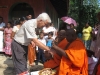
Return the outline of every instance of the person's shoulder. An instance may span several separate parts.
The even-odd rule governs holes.
[[[14,28],[11,27],[10,29],[12,30]]]
[[[84,47],[84,45],[82,41],[78,38],[72,42],[72,45],[78,47]]]
[[[5,26],[5,23],[3,22],[0,24],[3,26]]]
[[[13,26],[13,28],[17,28],[17,24],[16,26]]]
[[[92,29],[92,27],[90,25],[88,28]]]
[[[54,30],[55,28],[51,26],[48,28]]]
[[[30,19],[32,20],[28,20],[23,24],[28,23],[32,23],[36,21],[36,19]]]
[[[31,20],[27,20],[30,21],[35,21],[37,19],[29,19]]]
[[[5,24],[3,21],[2,24]]]

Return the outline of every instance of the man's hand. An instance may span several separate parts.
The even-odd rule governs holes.
[[[32,40],[31,43],[34,48],[35,46],[35,44]]]
[[[53,58],[53,53],[52,53],[49,51],[45,51],[44,53],[46,60],[49,60]]]
[[[57,49],[58,46],[54,43],[56,42],[52,42],[52,47],[53,49]]]

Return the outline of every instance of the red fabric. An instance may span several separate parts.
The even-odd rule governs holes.
[[[100,63],[97,68],[97,74],[95,75],[100,75]]]
[[[28,74],[28,71],[24,71],[26,72],[23,72],[17,75],[24,75]]]

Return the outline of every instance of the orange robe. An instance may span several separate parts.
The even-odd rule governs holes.
[[[30,43],[28,46],[28,56],[29,64],[32,64],[34,61],[36,57],[35,48],[36,47],[33,47]]]
[[[66,54],[68,55],[69,59],[63,56],[62,57],[60,65],[59,74],[60,75],[88,75],[88,60],[85,47],[84,46],[81,40],[77,38],[77,39],[70,44],[67,50],[65,50]]]
[[[45,62],[44,64],[44,68],[53,68],[60,65],[61,58],[62,57],[57,54],[55,52],[54,55],[53,59],[49,59],[51,60]],[[61,41],[58,45],[60,48],[65,49],[65,48],[67,44],[68,43],[66,39],[65,39]],[[57,70],[58,72],[59,67],[55,69]]]

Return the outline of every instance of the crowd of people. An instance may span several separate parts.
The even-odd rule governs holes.
[[[4,52],[6,56],[13,60],[16,75],[28,75],[29,73],[27,67],[27,59],[29,63],[29,65],[34,67],[34,61],[37,66],[39,61],[40,62],[44,65],[44,68],[48,68],[55,69],[56,71],[56,75],[100,75],[100,61],[99,56],[100,58],[99,52],[100,54],[99,41],[99,37],[100,25],[99,21],[94,27],[91,27],[89,23],[87,22],[85,26],[83,28],[82,33],[78,33],[78,36],[77,33],[76,35],[77,31],[75,28],[73,23],[69,24],[62,22],[64,23],[61,23],[62,28],[61,26],[57,32],[57,30],[54,26],[48,14],[46,13],[41,13],[36,19],[32,19],[32,15],[30,15],[30,14],[25,17],[22,17],[17,20],[13,23],[9,21],[5,26],[5,24],[2,17],[0,17],[0,52]]]

